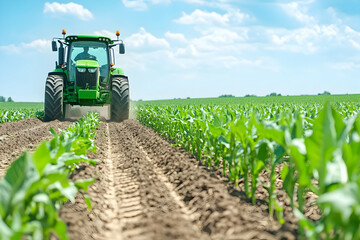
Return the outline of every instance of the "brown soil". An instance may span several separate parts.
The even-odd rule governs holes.
[[[40,120],[35,118],[23,120],[16,122],[12,122],[0,124],[0,178],[2,178],[5,174],[7,167],[26,150],[34,150],[36,146],[40,144],[42,140],[47,140],[52,138],[52,136],[48,129],[52,128],[57,131],[60,127],[60,129],[64,129],[69,126],[70,122],[66,122],[54,121],[45,123]]]
[[[289,223],[280,225],[268,215],[266,204],[251,205],[240,188],[235,189],[225,178],[216,172],[211,171],[202,166],[188,153],[171,145],[152,130],[141,125],[134,120],[128,120],[121,123],[102,123],[99,128],[96,143],[99,148],[98,153],[92,156],[102,160],[96,167],[87,166],[85,170],[79,173],[75,178],[89,178],[97,174],[97,181],[90,187],[88,194],[92,200],[93,208],[90,212],[86,209],[86,205],[79,194],[75,204],[69,203],[62,208],[60,215],[68,225],[68,231],[71,239],[297,239],[297,224],[290,220],[293,216],[285,216]]]
[[[96,143],[98,147],[97,153],[89,156],[102,160],[95,166],[83,166],[84,170],[75,175],[74,179],[90,178],[97,175],[95,183],[89,187],[88,194],[92,200],[92,210],[88,211],[80,193],[74,203],[66,203],[60,211],[60,217],[67,223],[70,239],[297,239],[297,226],[295,218],[290,211],[285,211],[286,224],[280,225],[268,215],[266,201],[267,193],[261,189],[257,193],[257,205],[253,206],[245,196],[242,186],[235,188],[219,171],[209,170],[200,164],[188,153],[171,145],[151,129],[144,127],[134,120],[128,120],[121,123],[107,122],[101,123],[97,131]],[[69,122],[58,122],[42,123],[44,127],[34,130],[30,129],[15,133],[14,137],[20,144],[8,137],[0,143],[0,159],[5,159],[5,163],[1,165],[0,171],[19,152],[33,144],[37,144],[43,139],[52,137],[47,132],[50,125],[69,125]],[[3,153],[6,148],[17,152],[15,154]],[[3,143],[14,142],[3,148]],[[266,172],[261,177],[266,178]],[[286,202],[285,198],[280,200]]]

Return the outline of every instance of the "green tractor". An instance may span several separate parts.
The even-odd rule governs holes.
[[[119,53],[124,55],[125,49],[123,41],[119,39],[119,31],[116,32],[117,40],[113,40],[107,37],[90,35],[75,35],[67,36],[64,29],[62,38],[54,38],[52,42],[52,51],[58,51],[58,60],[56,63],[56,69],[48,74],[45,87],[45,113],[44,120],[49,121],[60,119],[77,118],[89,111],[99,112],[106,120],[121,121],[129,118],[129,88],[128,77],[124,75],[123,69],[119,68],[113,68],[115,61],[114,47],[119,45]]]

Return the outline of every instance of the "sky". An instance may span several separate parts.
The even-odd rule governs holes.
[[[300,1],[258,0],[120,0],[99,1],[91,0],[56,1],[0,0],[0,96],[11,97],[16,101],[43,102],[46,74],[54,69],[58,52],[51,52],[51,41],[53,37],[61,37],[61,30],[66,28],[67,34],[91,34],[108,36],[115,40],[115,31],[119,29],[126,48],[126,55],[117,55],[115,66],[123,68],[130,81],[130,99],[135,100],[217,97],[224,94],[239,96],[250,94],[262,96],[275,92],[284,95],[316,94],[328,91],[333,94],[360,94],[360,0],[304,0]]]

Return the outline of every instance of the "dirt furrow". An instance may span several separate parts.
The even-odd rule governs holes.
[[[202,231],[208,233],[212,239],[296,239],[296,232],[287,229],[287,225],[280,226],[278,223],[270,218],[267,213],[257,206],[254,206],[228,191],[228,185],[216,176],[203,167],[199,166],[198,162],[187,154],[178,151],[166,141],[156,134],[150,129],[140,125],[140,124],[132,119],[126,122],[126,127],[140,145],[141,145],[158,169],[160,169],[174,186],[177,193],[185,203],[187,207],[197,218],[196,223],[201,227]]]
[[[97,154],[91,154],[90,157],[96,157],[102,161],[95,167],[85,165],[85,170],[76,175],[75,179],[97,176],[97,181],[88,189],[88,194],[92,200],[92,211],[88,211],[81,195],[77,196],[75,203],[68,203],[61,209],[60,216],[67,223],[70,239],[191,239],[206,239],[199,229],[193,224],[193,220],[187,215],[189,210],[184,210],[184,206],[180,204],[170,185],[166,178],[157,172],[152,162],[143,151],[127,128],[126,123],[102,123],[97,131],[96,143],[99,148]]]
[[[148,239],[266,239],[297,239],[297,230],[286,224],[281,226],[269,216],[262,204],[253,206],[246,199],[239,189],[235,191],[222,177],[200,165],[190,154],[174,147],[151,129],[144,127],[134,120],[128,120],[121,123],[102,123],[97,131],[96,144],[99,148],[96,154],[89,154],[93,158],[97,158],[101,160],[96,166],[83,166],[84,170],[78,173],[74,179],[97,177],[95,183],[89,187],[88,194],[92,200],[92,210],[88,211],[80,193],[75,203],[68,203],[61,209],[60,216],[67,223],[70,239],[115,239],[119,240]]]
[[[0,141],[0,178],[4,176],[7,168],[10,164],[26,150],[34,150],[38,144],[40,144],[42,140],[48,140],[52,138],[52,136],[48,129],[52,128],[58,132],[59,127],[61,129],[66,129],[72,122],[66,122],[54,121],[46,123],[39,121],[41,120],[28,119],[29,124],[27,124],[27,120],[23,120],[18,122],[11,123],[14,129],[8,128],[1,128],[2,133],[7,136]],[[39,126],[34,126],[34,122]],[[23,126],[23,130],[19,129]],[[7,129],[6,131],[3,129]]]
[[[129,131],[126,122],[120,124],[110,123],[110,133],[111,141],[116,148],[119,155],[123,155],[123,159],[120,158],[116,163],[118,171],[121,168],[122,176],[118,184],[120,203],[120,220],[124,239],[202,239],[201,231],[193,228],[193,224],[171,193],[163,180],[154,169],[152,162],[148,160],[147,156],[141,149]]]
[[[96,153],[89,154],[89,157],[101,160],[96,166],[83,165],[84,170],[75,175],[74,180],[80,179],[97,178],[94,184],[90,185],[87,193],[91,199],[92,206],[92,210],[88,211],[86,204],[79,193],[74,203],[69,202],[64,205],[60,211],[60,217],[67,223],[69,239],[105,239],[119,239],[114,233],[114,228],[118,227],[117,223],[118,211],[115,189],[114,188],[115,184],[111,157],[112,151],[107,123],[100,123],[95,140],[98,148]]]
[[[22,131],[36,127],[41,127],[47,124],[44,122],[40,120],[37,118],[28,118],[30,119],[26,119],[14,122],[8,122],[0,124],[0,136],[4,136],[13,135],[17,132]]]

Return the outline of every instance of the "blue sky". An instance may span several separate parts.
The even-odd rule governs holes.
[[[216,97],[223,94],[231,94],[238,96],[253,94],[260,96],[275,92],[285,95],[316,94],[327,90],[334,94],[360,93],[360,4],[358,0],[313,0],[293,1],[257,0],[162,0],[58,1],[0,0],[0,27],[1,31],[0,46],[0,96],[11,97],[16,101],[43,101],[45,80],[48,72],[54,69],[57,53],[52,52],[50,43],[53,37],[60,37],[63,28],[70,34],[99,34],[115,38],[115,31],[119,29],[126,46],[126,54],[117,56],[115,65],[124,68],[130,80],[131,99],[137,100],[207,97]]]

